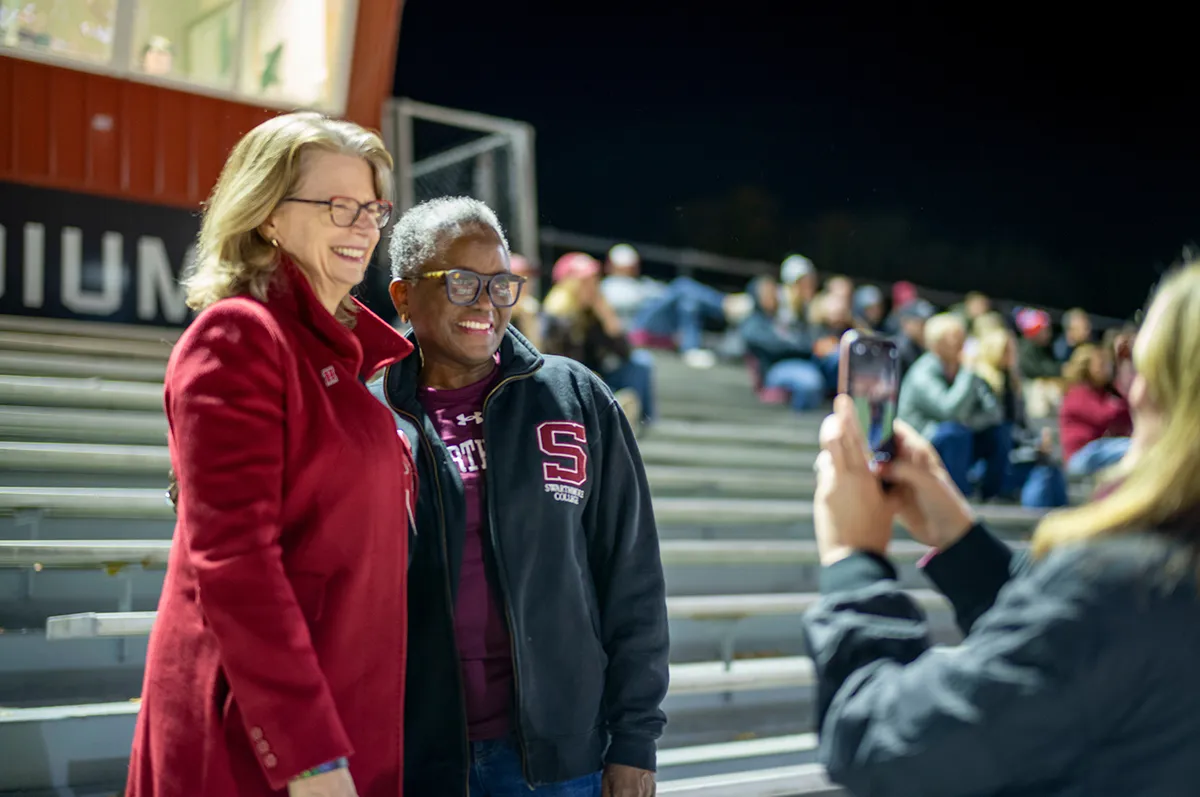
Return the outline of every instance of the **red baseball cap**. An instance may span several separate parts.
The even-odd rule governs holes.
[[[916,287],[913,283],[906,281],[898,281],[892,285],[892,304],[894,308],[898,308],[908,304],[918,298],[918,292]]]
[[[573,252],[561,256],[555,263],[552,270],[552,281],[556,283],[567,277],[585,278],[598,275],[602,272],[602,267],[599,261],[590,255],[580,252]]]
[[[1033,308],[1023,308],[1016,313],[1015,320],[1018,327],[1026,338],[1032,338],[1036,336],[1043,330],[1050,327],[1051,321],[1049,314],[1044,311]]]

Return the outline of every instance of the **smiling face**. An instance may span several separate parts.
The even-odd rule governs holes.
[[[464,305],[452,304],[447,293],[446,277],[441,276],[410,281],[398,280],[390,285],[393,301],[399,313],[408,315],[421,348],[426,368],[436,373],[445,373],[449,378],[438,381],[468,384],[487,375],[494,365],[494,358],[511,318],[512,307],[495,307],[485,287],[481,289],[475,303]],[[485,278],[510,272],[509,255],[503,243],[491,230],[484,227],[473,227],[439,247],[439,255],[422,267],[423,274],[454,269],[473,273]]]
[[[328,205],[283,201],[262,228],[264,238],[277,240],[279,248],[291,256],[308,279],[317,297],[331,311],[362,279],[380,238],[380,230],[369,213],[364,210],[351,227],[335,225]],[[365,204],[377,199],[374,176],[370,165],[360,157],[315,150],[303,154],[301,176],[295,189],[289,196],[295,199],[325,201],[333,197],[345,197]]]

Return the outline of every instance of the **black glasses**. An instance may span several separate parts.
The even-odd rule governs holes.
[[[336,226],[343,227],[351,227],[355,225],[361,214],[365,211],[379,229],[383,229],[389,222],[393,209],[392,203],[385,200],[375,200],[365,203],[360,203],[352,198],[336,196],[326,200],[317,200],[289,197],[281,201],[328,206],[331,219]]]
[[[501,272],[487,277],[471,271],[460,269],[434,271],[420,275],[418,279],[444,279],[447,297],[453,305],[468,306],[477,302],[485,286],[492,304],[497,307],[512,307],[518,300],[526,277]]]

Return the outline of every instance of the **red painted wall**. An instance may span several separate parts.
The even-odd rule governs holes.
[[[141,202],[195,208],[208,196],[227,154],[242,134],[279,111],[7,57],[0,55],[0,181],[124,198]],[[346,117],[374,128],[379,126],[384,102],[391,94],[402,0],[360,0]]]

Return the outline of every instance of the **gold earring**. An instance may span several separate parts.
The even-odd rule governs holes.
[[[409,323],[409,316],[407,312],[400,312],[399,316],[402,323]]]
[[[270,242],[273,247],[278,248],[279,244],[277,239],[276,238],[272,238],[271,237]]]

